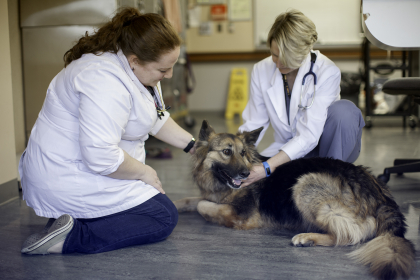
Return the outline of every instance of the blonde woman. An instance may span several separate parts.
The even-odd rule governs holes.
[[[302,13],[296,10],[292,10],[281,14],[277,17],[269,33],[267,43],[271,53],[271,57],[266,58],[255,65],[252,73],[250,99],[243,113],[244,124],[238,129],[242,131],[250,131],[260,127],[264,127],[256,144],[260,142],[269,125],[274,129],[274,142],[261,153],[265,160],[262,165],[255,165],[248,178],[241,186],[246,186],[262,178],[267,177],[274,171],[276,167],[291,160],[303,157],[330,157],[353,163],[358,158],[360,151],[362,130],[364,122],[361,112],[352,102],[345,100],[340,100],[340,87],[341,73],[337,66],[330,60],[319,52],[312,50],[313,45],[317,40],[317,32],[314,23]]]

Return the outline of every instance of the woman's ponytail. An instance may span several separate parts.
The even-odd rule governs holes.
[[[65,67],[75,60],[80,58],[84,54],[91,53],[99,55],[105,52],[117,53],[120,48],[125,55],[134,54],[138,57],[141,62],[145,62],[156,61],[162,53],[170,51],[181,44],[179,37],[168,21],[161,16],[156,14],[149,14],[141,15],[137,9],[133,8],[125,8],[118,13],[107,23],[103,26],[93,35],[89,35],[88,32],[69,50],[65,53],[64,57]]]

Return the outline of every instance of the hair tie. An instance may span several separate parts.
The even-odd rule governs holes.
[[[128,19],[125,23],[124,21],[123,27],[129,26],[131,24],[132,20],[131,18],[129,21]]]
[[[135,19],[139,17],[138,15],[135,15],[131,17],[131,18],[124,22],[123,27],[129,26],[133,21]]]

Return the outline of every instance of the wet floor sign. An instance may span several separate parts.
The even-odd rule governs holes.
[[[225,114],[225,118],[229,120],[234,118],[235,114],[241,115],[246,106],[248,99],[248,77],[246,68],[233,68],[231,74],[227,101],[227,105]]]

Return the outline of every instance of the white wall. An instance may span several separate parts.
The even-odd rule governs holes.
[[[229,85],[230,73],[232,68],[246,68],[248,71],[248,77],[250,77],[254,62],[205,62],[201,63],[193,63],[192,67],[196,81],[196,86],[193,93],[189,96],[188,105],[190,111],[221,111],[225,109],[227,96]]]
[[[224,111],[226,106],[226,101],[229,85],[230,72],[232,68],[241,67],[248,69],[248,76],[250,81],[250,79],[253,66],[257,61],[250,61],[248,62],[207,62],[193,63],[192,67],[196,80],[196,86],[193,93],[189,97],[188,101],[189,111]],[[359,61],[349,60],[334,61],[342,71],[351,72],[358,72],[359,66],[360,65]]]
[[[325,0],[321,1],[305,0],[255,0],[254,5],[254,14],[255,42],[256,46],[260,45],[261,36],[265,39],[276,17],[281,13],[293,8],[299,10],[312,20],[316,26],[318,34],[318,43],[325,44],[348,44],[361,43],[360,31],[361,32],[360,0]]]
[[[196,86],[193,93],[189,96],[188,101],[189,110],[193,112],[196,111],[224,111],[226,107],[226,101],[229,85],[230,72],[232,68],[238,67],[242,67],[248,70],[249,81],[250,79],[253,66],[257,61],[249,61],[247,62],[197,62],[192,64],[192,68],[196,79]],[[341,72],[359,73],[359,69],[364,66],[361,60],[339,59],[341,60],[333,60],[336,65],[340,68]],[[389,78],[401,77],[401,71],[395,71]],[[371,65],[376,65],[377,63],[386,62],[386,60],[373,60]],[[379,77],[379,76],[371,72],[371,81]]]
[[[10,188],[10,183],[17,178],[14,127],[13,102],[12,85],[12,77],[10,53],[9,26],[8,19],[8,7],[7,0],[0,0],[0,132],[1,130],[0,139],[0,203],[11,198],[12,193],[8,190],[4,191],[2,188]],[[15,195],[17,195],[17,181],[16,183]],[[9,196],[4,198],[2,194]]]
[[[8,0],[9,31],[10,41],[10,53],[12,77],[13,104],[14,114],[15,139],[16,151],[17,155],[23,152],[26,146],[25,126],[24,113],[22,68],[21,45],[20,27],[19,18],[19,6],[18,4],[19,0]]]

